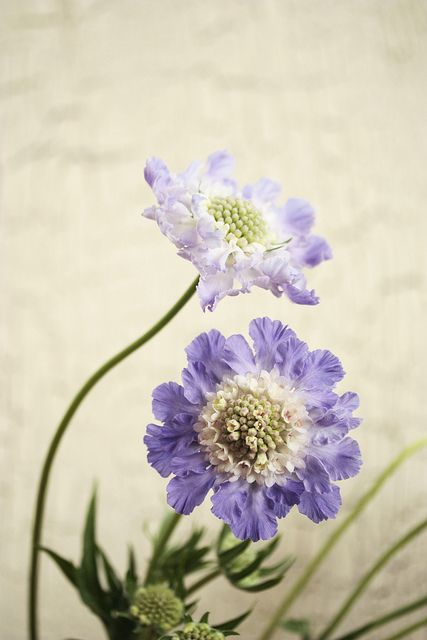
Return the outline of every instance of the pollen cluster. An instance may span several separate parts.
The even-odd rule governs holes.
[[[208,211],[215,219],[217,223],[225,226],[226,238],[228,242],[235,241],[238,246],[243,249],[249,245],[255,243],[266,244],[268,237],[268,228],[261,212],[254,207],[250,201],[229,196],[231,197],[217,197],[211,198],[208,204]]]
[[[181,620],[184,609],[182,601],[176,597],[173,591],[167,587],[162,585],[154,585],[140,588],[135,593],[129,612],[142,626],[152,626],[164,631],[168,631],[177,625]]]
[[[301,451],[306,440],[306,433],[310,422],[305,406],[297,392],[286,384],[285,380],[275,373],[263,371],[259,374],[250,374],[228,378],[218,385],[216,392],[211,394],[195,427],[199,434],[199,442],[204,448],[212,465],[217,467],[218,471],[245,478],[250,482],[256,481],[261,484],[273,484],[279,475],[293,472],[295,468],[304,464],[301,457]]]
[[[181,638],[187,640],[224,640],[224,636],[221,632],[211,628],[209,624],[205,623],[193,623],[193,622],[186,625],[181,633]]]

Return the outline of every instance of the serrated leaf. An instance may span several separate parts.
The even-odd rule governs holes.
[[[56,564],[62,572],[64,576],[68,579],[73,586],[77,587],[77,580],[78,568],[74,566],[72,562],[62,557],[51,549],[44,547],[40,547],[40,550],[46,553]]]

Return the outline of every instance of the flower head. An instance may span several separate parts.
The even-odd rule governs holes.
[[[276,297],[285,294],[293,301],[300,304],[316,304],[318,300],[313,291],[307,290],[302,268],[313,267],[331,256],[331,250],[324,239],[310,233],[315,219],[313,209],[304,199],[292,198],[282,205],[275,204],[281,190],[277,183],[265,178],[240,190],[232,176],[234,160],[227,152],[219,151],[209,156],[205,165],[198,162],[191,164],[183,173],[171,174],[165,164],[158,158],[149,158],[145,170],[145,178],[155,194],[158,204],[145,210],[144,215],[157,221],[161,230],[178,248],[179,255],[191,261],[201,274],[198,291],[203,309],[213,310],[222,297],[248,292],[254,285],[271,290]]]
[[[219,631],[211,627],[209,624],[201,622],[199,623],[191,622],[186,624],[182,631],[180,632],[178,637],[182,640],[225,640],[225,636]]]
[[[228,524],[238,538],[255,540],[272,538],[277,531],[277,518],[283,518],[295,504],[300,512],[316,522],[335,517],[341,504],[339,487],[333,482],[354,476],[359,471],[361,460],[358,444],[346,435],[361,422],[351,414],[359,406],[356,393],[335,394],[335,384],[345,376],[340,361],[330,351],[320,350],[310,351],[289,327],[266,317],[251,321],[249,331],[254,347],[254,352],[241,334],[225,338],[216,329],[200,335],[187,347],[188,366],[182,372],[182,385],[171,382],[160,385],[153,391],[153,413],[164,425],[149,424],[145,438],[150,464],[163,476],[175,475],[168,484],[168,502],[178,513],[189,514],[212,491],[212,512]]]
[[[146,587],[141,587],[135,592],[129,612],[131,616],[143,626],[152,626],[162,631],[167,631],[178,625],[183,616],[184,610],[183,602],[177,597],[172,590],[163,585],[153,585]]]

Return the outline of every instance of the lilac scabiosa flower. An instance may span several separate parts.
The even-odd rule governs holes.
[[[149,158],[145,170],[145,178],[155,194],[158,204],[143,211],[146,217],[156,220],[161,230],[178,248],[178,254],[192,262],[200,273],[198,292],[203,309],[213,310],[224,296],[248,292],[254,285],[271,290],[276,297],[285,294],[295,303],[313,305],[319,301],[313,290],[307,290],[303,268],[315,266],[332,255],[329,247],[324,239],[311,234],[315,213],[307,201],[293,197],[282,205],[275,204],[281,190],[277,183],[265,178],[240,190],[232,176],[235,161],[226,151],[219,151],[209,156],[205,165],[198,162],[193,163],[183,173],[171,174],[165,164],[158,158]]]
[[[339,487],[333,482],[352,477],[360,471],[361,459],[358,444],[346,434],[361,422],[351,414],[359,406],[356,393],[335,394],[334,386],[345,375],[338,357],[325,350],[310,351],[291,329],[278,321],[262,318],[251,322],[249,332],[253,342],[254,352],[241,334],[226,338],[215,330],[200,335],[187,347],[188,366],[182,372],[182,385],[171,382],[160,385],[153,391],[153,413],[164,425],[149,424],[144,441],[148,448],[148,462],[164,477],[174,474],[168,485],[168,503],[179,513],[190,514],[212,489],[212,512],[230,526],[237,538],[255,540],[272,538],[277,530],[277,518],[285,517],[293,506],[316,523],[336,516],[341,503]]]

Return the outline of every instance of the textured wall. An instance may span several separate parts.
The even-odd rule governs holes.
[[[164,508],[164,482],[147,466],[141,438],[150,414],[150,391],[156,383],[177,377],[183,364],[183,348],[195,333],[215,326],[226,332],[244,331],[250,319],[260,312],[288,322],[314,347],[329,347],[341,356],[348,374],[343,387],[360,391],[365,422],[358,435],[366,459],[362,474],[344,485],[344,513],[398,448],[425,433],[426,289],[426,119],[427,3],[422,0],[219,0],[215,1],[177,0],[0,0],[1,77],[0,81],[1,155],[1,371],[1,561],[0,636],[8,640],[22,640],[25,626],[25,584],[35,484],[49,439],[64,407],[86,375],[106,358],[137,336],[164,312],[195,275],[191,266],[175,256],[173,248],[139,212],[153,200],[141,177],[146,156],[157,153],[177,169],[217,148],[229,148],[238,158],[238,178],[247,181],[266,174],[285,183],[287,195],[305,196],[317,206],[319,231],[330,240],[336,257],[310,276],[322,299],[318,308],[298,307],[260,291],[221,303],[215,315],[202,314],[195,299],[159,337],[119,367],[99,385],[79,412],[63,444],[54,471],[47,513],[45,542],[76,558],[83,512],[95,477],[99,480],[101,501],[100,536],[118,565],[123,567],[126,543],[133,540],[142,559],[148,548],[141,525],[155,526]],[[336,548],[329,567],[323,567],[293,613],[311,615],[320,624],[336,609],[344,591],[382,550],[425,514],[427,490],[426,454],[406,464]],[[427,590],[421,552],[427,548],[425,535],[391,563],[346,621],[346,627]],[[42,572],[43,639],[56,640],[67,637],[102,638],[101,629],[47,559]],[[217,619],[261,602],[242,636],[250,640],[286,586],[256,598],[238,594],[219,582],[204,596]],[[295,513],[282,523],[283,549],[298,556],[291,580],[335,525],[332,521],[317,527]],[[183,525],[204,521],[213,533],[219,527],[205,506]],[[427,638],[423,631],[411,637]]]

